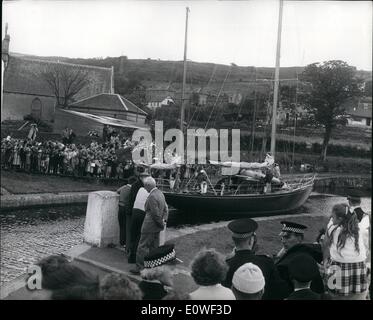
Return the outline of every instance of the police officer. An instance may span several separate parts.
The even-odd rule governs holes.
[[[232,238],[235,245],[234,253],[227,257],[226,261],[229,267],[225,281],[222,284],[226,287],[231,288],[233,275],[238,268],[245,264],[250,262],[258,266],[261,270],[265,279],[265,283],[264,294],[262,298],[264,300],[283,299],[287,297],[291,288],[280,278],[276,268],[271,258],[264,255],[255,255],[255,249],[257,241],[256,231],[258,227],[257,223],[253,220],[249,218],[244,218],[242,219],[234,220],[227,225],[232,234]]]
[[[291,292],[293,289],[293,285],[289,273],[289,269],[292,259],[301,254],[306,254],[312,257],[317,263],[321,264],[323,260],[321,245],[317,243],[304,243],[304,233],[307,228],[307,226],[292,222],[286,221],[280,221],[283,227],[280,236],[283,247],[275,257],[275,265],[276,265],[281,278],[288,283],[291,288]],[[318,293],[324,293],[324,287],[320,272],[311,283],[311,289]]]

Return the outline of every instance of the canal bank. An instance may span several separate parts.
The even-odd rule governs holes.
[[[196,289],[196,285],[190,276],[188,267],[194,254],[204,246],[210,248],[214,248],[226,255],[233,250],[233,246],[228,229],[226,227],[229,221],[222,221],[215,223],[203,224],[198,226],[186,227],[179,229],[169,229],[166,236],[166,241],[174,243],[177,255],[183,262],[180,266],[180,272],[176,274],[174,279],[176,290],[188,293]],[[98,248],[82,243],[75,246],[63,253],[66,256],[75,264],[86,271],[94,273],[101,277],[108,273],[113,272],[124,274],[130,277],[135,281],[139,281],[140,278],[131,274],[129,270],[135,266],[127,262],[127,258],[123,251],[115,248]],[[313,241],[316,233],[322,226],[326,220],[325,214],[320,213],[312,215],[308,214],[290,215],[284,215],[272,217],[262,217],[254,218],[258,223],[258,242],[261,248],[259,253],[267,254],[273,250],[272,254],[278,249],[281,244],[277,236],[281,227],[280,220],[286,219],[309,225],[310,229],[306,236],[306,241]],[[4,284],[0,289],[2,299],[16,300],[23,299],[30,299],[30,294],[24,287],[28,276],[24,274],[15,279]],[[188,250],[184,250],[187,246]]]

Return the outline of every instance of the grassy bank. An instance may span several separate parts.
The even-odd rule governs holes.
[[[88,180],[76,179],[68,177],[51,176],[36,174],[30,174],[19,172],[2,170],[1,175],[1,187],[5,189],[9,192],[15,194],[44,193],[76,192],[80,192],[102,190],[116,190],[118,186],[107,185],[98,183],[93,180]]]
[[[179,258],[184,261],[184,265],[188,265],[199,250],[203,248],[214,248],[224,254],[228,254],[232,252],[233,248],[233,243],[231,238],[231,234],[227,227],[219,228],[208,231],[200,231],[193,234],[180,237],[169,242],[175,243],[175,249]],[[279,222],[283,220],[282,218],[275,218],[267,221],[258,221],[259,226],[257,232],[259,249],[257,254],[266,254],[271,256],[280,250],[281,244],[279,236],[282,226]],[[287,219],[286,220],[303,224],[308,226],[305,236],[305,242],[314,242],[320,229],[326,225],[328,218],[323,216],[305,216],[299,217],[295,216]]]

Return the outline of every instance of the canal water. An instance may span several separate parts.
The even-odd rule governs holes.
[[[83,234],[86,206],[75,206],[53,207],[23,210],[14,211],[0,214],[1,239],[0,258],[1,256],[0,272],[0,285],[1,285],[23,274],[28,266],[43,257],[53,254],[58,254],[64,252],[74,246],[83,242]],[[176,229],[208,223],[232,220],[234,216],[192,215],[182,214],[174,210],[170,210],[169,222],[169,229]],[[295,213],[324,214],[329,215],[334,204],[341,202],[345,202],[346,198],[342,196],[329,196],[320,194],[319,196],[313,196],[300,208]],[[371,208],[371,197],[362,198],[362,208],[370,212]]]

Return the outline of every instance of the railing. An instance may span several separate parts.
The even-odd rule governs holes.
[[[172,179],[156,178],[157,187],[163,191],[170,192],[194,194],[219,195],[229,196],[227,195],[262,194],[265,186],[264,182],[249,180],[244,180],[237,184],[231,183],[222,185],[222,184],[213,183],[210,181],[206,181],[207,187],[204,191],[203,186],[193,178],[176,181]],[[292,191],[305,186],[312,185],[316,176],[305,174],[302,178],[287,180],[285,186],[275,185],[272,184],[270,193],[275,193]],[[216,179],[211,179],[212,181],[216,181]]]

